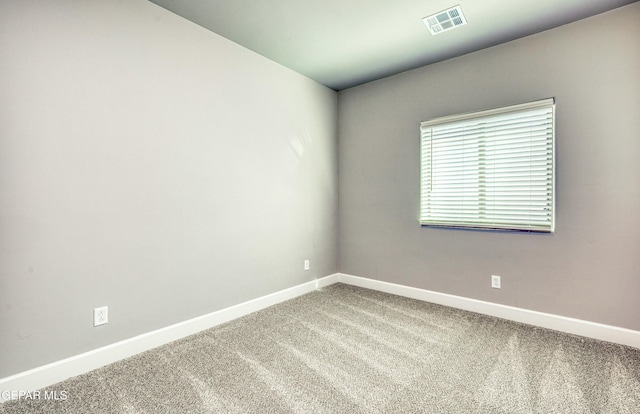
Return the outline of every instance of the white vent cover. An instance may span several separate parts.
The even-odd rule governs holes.
[[[467,22],[462,12],[461,8],[458,4],[457,6],[423,18],[423,22],[427,25],[432,35],[438,34],[466,24]]]

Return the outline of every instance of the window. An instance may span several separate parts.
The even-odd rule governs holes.
[[[554,115],[555,111],[554,98],[540,101],[480,112],[438,118],[421,123],[421,174],[420,223],[426,226],[434,226],[538,232],[554,232]]]

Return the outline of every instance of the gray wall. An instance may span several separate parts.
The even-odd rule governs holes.
[[[339,92],[339,210],[340,272],[528,309],[640,330],[640,75],[640,3],[636,4],[550,31]],[[418,225],[419,145],[419,123],[430,118],[526,102],[549,97],[556,97],[557,125],[557,232],[552,235],[519,234],[422,228]],[[502,290],[490,289],[491,274],[502,275]]]
[[[0,378],[337,272],[337,93],[180,18],[144,0],[111,1],[95,0],[2,0],[0,8]],[[92,328],[92,308],[108,304],[111,318],[107,326]],[[303,259],[311,258],[311,271],[303,271]]]

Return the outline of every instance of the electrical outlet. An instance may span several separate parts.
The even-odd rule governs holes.
[[[307,259],[305,260],[304,261],[304,270],[306,271],[310,270],[310,261],[311,260]]]
[[[94,327],[97,326],[103,325],[108,323],[108,306],[103,306],[105,307],[95,308],[94,311]]]
[[[491,287],[493,288],[500,289],[501,287],[501,277],[496,275],[492,275],[491,278]]]

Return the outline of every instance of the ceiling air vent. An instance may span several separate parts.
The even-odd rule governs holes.
[[[459,5],[440,12],[423,18],[423,22],[427,25],[432,35],[435,35],[443,32],[466,24],[467,22],[463,14],[460,6]]]

